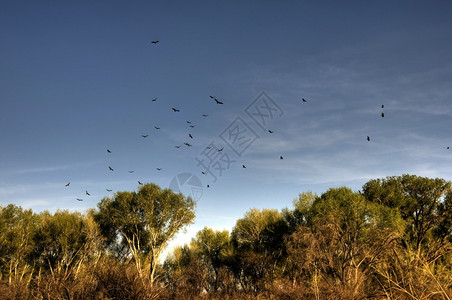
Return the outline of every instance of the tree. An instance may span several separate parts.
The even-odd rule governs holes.
[[[238,220],[232,231],[232,241],[237,253],[237,257],[240,268],[235,270],[236,276],[241,279],[241,283],[243,288],[247,287],[256,292],[263,289],[269,281],[271,282],[275,274],[276,267],[281,258],[285,255],[284,238],[288,231],[287,223],[284,220],[282,213],[275,209],[252,209],[245,213],[244,217]]]
[[[347,188],[343,187],[330,189],[315,200],[310,209],[310,218],[306,225],[300,225],[287,241],[287,246],[289,255],[288,259],[296,268],[297,272],[293,276],[295,280],[303,278],[311,280],[313,293],[319,293],[319,284],[325,284],[321,290],[328,290],[327,286],[335,288],[339,287],[344,298],[354,298],[362,288],[367,276],[383,254],[394,246],[400,233],[403,223],[396,210],[376,204],[368,203],[362,195]],[[322,283],[317,279],[322,277]]]
[[[292,233],[296,230],[298,226],[302,225],[306,225],[309,221],[310,215],[310,211],[311,207],[315,200],[319,197],[310,191],[306,192],[300,193],[298,198],[293,200],[293,210],[285,208],[282,212],[285,220],[289,227],[289,232]]]
[[[40,266],[46,270],[50,270],[52,275],[63,275],[62,279],[68,278],[70,269],[75,269],[74,276],[77,277],[81,264],[98,252],[101,238],[97,226],[89,216],[83,216],[80,212],[58,211],[52,215],[47,211],[40,213],[40,224],[32,234],[32,238],[34,242],[34,259]]]
[[[228,230],[220,231],[215,231],[205,226],[202,230],[198,231],[195,238],[192,239],[191,243],[191,247],[204,263],[208,271],[213,271],[214,275],[213,289],[215,292],[218,288],[219,282],[219,277],[218,275],[221,267],[225,265],[225,260],[228,258],[224,255],[230,245],[230,238]]]
[[[98,206],[99,210],[94,216],[100,227],[102,233],[106,238],[109,249],[122,252],[121,256],[127,258],[132,257],[141,277],[145,276],[145,269],[149,268],[149,279],[153,285],[158,258],[168,243],[178,231],[194,221],[195,215],[195,202],[189,197],[184,197],[181,193],[177,194],[169,189],[162,189],[154,184],[147,184],[140,187],[138,192],[117,192],[113,198],[108,197],[101,200]]]
[[[0,207],[0,278],[2,274],[8,274],[8,280],[11,285],[13,278],[21,280],[26,273],[30,273],[31,278],[32,269],[30,257],[34,247],[35,246],[32,239],[32,235],[38,224],[39,217],[30,210],[23,210],[22,208],[12,204],[5,207]]]
[[[444,251],[447,245],[447,241],[452,238],[452,233],[450,223],[452,216],[451,182],[439,178],[433,179],[405,174],[401,176],[388,177],[385,179],[379,179],[371,180],[363,186],[363,192],[365,197],[371,202],[380,203],[389,207],[398,209],[403,217],[408,223],[406,230],[406,243],[412,245],[418,256],[425,255],[428,261],[434,261],[450,250]]]

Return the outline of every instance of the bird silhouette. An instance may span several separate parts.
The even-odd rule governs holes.
[[[203,117],[207,117],[209,115],[207,114],[202,114]]]
[[[384,108],[384,105],[381,105],[381,108]]]
[[[207,185],[207,188],[211,187],[209,186],[211,185]]]
[[[187,146],[192,146],[192,145],[186,142],[183,144]]]
[[[173,147],[177,148],[180,148],[182,146],[179,145],[177,145]]]
[[[155,44],[159,43],[159,40],[155,40],[150,42],[153,44]]]
[[[204,175],[207,173],[203,171],[201,173]]]
[[[115,170],[113,168],[109,166],[109,168],[112,172],[113,171]]]
[[[281,161],[283,158],[283,156],[280,156]]]
[[[307,100],[303,98],[302,97],[302,102],[307,102]]]
[[[194,128],[195,126],[196,125],[191,125],[188,127]]]
[[[150,101],[156,102],[158,98],[154,98]]]
[[[370,137],[368,135],[367,137],[367,141],[370,141]]]
[[[106,191],[111,192],[113,190],[109,189],[106,189]]]
[[[189,137],[193,139],[193,137],[189,132]]]
[[[155,125],[155,129],[158,130],[161,128],[156,126]]]
[[[450,149],[449,145],[446,149]]]
[[[159,171],[163,169],[161,168],[155,168]]]
[[[90,196],[90,192],[89,194],[88,191],[85,191],[86,195]]]
[[[246,166],[244,165],[242,165],[242,168],[246,168]]]
[[[175,112],[180,112],[180,110],[175,108],[173,108],[171,109]]]
[[[217,151],[219,152],[223,151],[224,147],[222,147],[222,148]]]
[[[275,133],[271,130],[268,130],[269,133]]]
[[[144,138],[148,137],[148,133],[147,135],[140,135]]]
[[[69,187],[70,183],[69,181],[65,186],[65,187]]]
[[[384,113],[381,113],[381,117],[384,117]]]
[[[211,149],[211,146],[207,146],[206,149]]]
[[[134,171],[132,170],[127,171],[130,173],[134,173]]]
[[[77,198],[75,199],[78,201],[83,201],[83,199]]]
[[[108,149],[105,150],[109,153],[110,153],[112,152]]]
[[[186,123],[191,124],[191,121],[186,121]]]
[[[217,104],[222,104],[224,103],[215,98],[214,100],[215,100]]]
[[[143,182],[142,184],[139,180],[138,183],[139,185],[143,185]]]
[[[215,99],[215,97],[210,95],[209,97],[212,99]]]

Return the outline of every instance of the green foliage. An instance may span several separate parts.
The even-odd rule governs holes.
[[[21,276],[30,271],[29,265],[33,263],[30,259],[31,254],[35,246],[32,239],[32,235],[38,224],[39,217],[30,210],[24,210],[20,207],[10,204],[5,207],[0,207],[0,275],[9,275],[9,282],[13,281],[13,277]]]
[[[310,191],[299,194],[298,198],[293,200],[293,210],[285,209],[282,211],[285,221],[289,227],[289,232],[294,232],[298,226],[303,225],[307,225],[309,221],[311,207],[315,200],[318,196]]]
[[[393,247],[400,233],[400,226],[403,222],[394,209],[370,203],[361,194],[344,187],[330,189],[314,200],[309,212],[310,218],[306,225],[301,225],[290,237],[287,242],[289,261],[296,266],[291,270],[293,279],[299,279],[303,277],[311,279],[312,290],[318,292],[320,283],[318,281],[319,275],[324,279],[323,283],[334,287],[335,293],[341,293],[353,299],[365,286],[365,279],[379,260],[383,256]]]
[[[227,250],[230,244],[230,236],[228,230],[220,231],[215,231],[205,226],[202,230],[197,233],[195,238],[192,239],[191,246],[198,254],[207,264],[211,264],[214,270],[217,270],[223,263],[226,257]]]
[[[36,262],[44,269],[49,269],[52,271],[57,268],[70,268],[74,262],[86,259],[97,251],[97,247],[100,237],[94,223],[88,218],[77,212],[72,212],[66,211],[58,211],[53,215],[46,211],[39,215],[40,220],[40,224],[33,233],[32,238],[35,244],[33,255]]]
[[[138,192],[117,192],[113,198],[104,198],[98,205],[99,211],[93,215],[99,226],[101,231],[105,237],[110,250],[115,252],[120,257],[128,259],[131,255],[141,275],[144,276],[143,271],[149,264],[151,281],[152,281],[156,269],[158,257],[175,234],[187,225],[192,223],[195,217],[195,203],[190,197],[186,198],[180,193],[176,194],[167,188],[163,190],[155,184],[147,184],[140,187]]]
[[[406,174],[398,177],[388,177],[384,179],[371,180],[364,185],[363,190],[365,196],[369,201],[382,204],[399,210],[403,218],[407,223],[405,234],[406,243],[417,251],[418,255],[425,255],[430,260],[435,260],[442,255],[443,241],[451,239],[452,233],[447,228],[450,224],[452,216],[452,207],[450,198],[451,190],[451,183],[439,178],[433,179]]]
[[[233,270],[244,289],[248,289],[252,291],[257,292],[264,289],[267,284],[272,280],[275,275],[276,269],[278,263],[285,253],[284,237],[287,233],[289,228],[284,219],[283,214],[274,209],[266,209],[260,210],[254,208],[245,213],[245,216],[237,221],[232,233],[232,241],[235,248],[236,252]]]

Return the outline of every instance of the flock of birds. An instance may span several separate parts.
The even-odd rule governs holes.
[[[225,102],[221,101],[214,96],[208,96],[214,100],[217,105],[223,105]],[[181,110],[172,106],[171,109],[175,114],[181,112]],[[186,122],[190,128],[194,128],[195,126],[191,121],[187,120]],[[185,142],[182,144],[188,147],[194,146],[190,142]],[[141,137],[146,139],[150,134],[142,134]],[[88,191],[89,190],[85,190],[85,196],[92,196]],[[190,139],[194,139],[194,136],[190,133],[187,134]],[[115,171],[112,166],[108,166],[108,168],[111,172]],[[70,181],[65,184],[65,187],[70,187],[71,182]],[[151,99],[152,102],[157,102],[158,97]],[[112,154],[111,150],[107,148],[106,151],[108,154]],[[179,149],[183,145],[175,145],[174,147]],[[161,167],[157,167],[156,170],[161,172],[162,168]],[[112,189],[106,188],[106,192],[112,192]],[[208,117],[208,114],[201,114],[204,118]],[[137,181],[139,185],[143,185],[143,181],[142,183],[139,179],[138,181]],[[83,198],[76,198],[77,201],[83,201]],[[153,127],[157,130],[160,130],[161,128],[157,126]],[[224,147],[216,151],[220,152],[223,151]],[[152,41],[153,44],[156,44],[160,41]],[[134,173],[134,170],[129,170],[128,173]],[[205,148],[209,149],[212,147],[208,146]],[[203,171],[204,172],[200,172],[205,175],[207,173]],[[244,169],[247,166],[242,165]],[[270,133],[273,133],[273,131],[269,130]],[[208,184],[207,187],[211,187]],[[280,158],[283,159],[282,155]]]
[[[214,96],[210,95],[209,98],[215,101],[216,105],[222,105],[225,103]],[[184,145],[188,147],[192,147],[192,143],[187,142],[182,143],[184,144],[178,145],[173,146],[178,149]],[[181,112],[181,110],[172,106],[171,109],[175,114]],[[196,126],[192,122],[187,120],[186,122],[190,128],[194,128]],[[159,43],[158,39],[150,42],[155,45]],[[145,139],[150,135],[148,134],[142,134],[141,137]],[[88,191],[89,190],[85,190],[85,196],[92,196]],[[187,133],[191,141],[194,137],[191,133]],[[275,133],[272,129],[267,129],[268,133],[271,134]],[[113,167],[109,166],[107,167],[111,172],[115,171]],[[304,98],[301,98],[301,102],[305,103],[309,101]],[[112,151],[110,149],[106,149],[107,154],[112,154]],[[72,182],[67,182],[64,187],[69,187]],[[157,102],[158,97],[151,99],[152,102]],[[385,115],[384,112],[381,112],[380,116],[384,119]],[[162,168],[161,167],[157,167],[156,170],[161,172]],[[369,143],[371,139],[368,135],[366,139]],[[223,151],[224,147],[216,150],[219,152]],[[76,198],[77,201],[83,201],[83,198]],[[153,127],[157,130],[160,130],[161,128],[157,126]],[[281,154],[279,157],[280,160],[285,159]],[[106,191],[108,192],[112,192],[112,189],[107,188]],[[242,164],[242,168],[245,169],[247,168],[245,164]],[[208,114],[202,114],[202,117],[208,117]],[[129,170],[128,173],[134,173],[134,170]],[[208,174],[204,171],[200,172],[204,175]],[[138,180],[139,186],[144,184]],[[206,149],[210,149],[211,147],[207,145]],[[381,105],[381,109],[384,109],[384,105]],[[446,147],[449,151],[450,147],[449,146]],[[208,188],[211,186],[207,185],[205,186]]]
[[[223,105],[225,102],[221,101],[214,96],[210,95],[209,98],[214,100],[217,105]],[[172,106],[171,109],[174,113],[179,113],[181,110]],[[192,123],[192,122],[187,120],[186,123],[190,125],[188,127],[192,128],[196,127]],[[184,142],[183,145],[191,148],[192,144],[188,142]],[[141,137],[146,139],[150,134],[142,134]],[[274,134],[275,132],[269,128],[268,130],[267,130],[269,134]],[[305,103],[309,101],[304,98],[301,98],[301,102]],[[194,139],[193,135],[190,133],[187,134],[190,139]],[[115,171],[112,166],[108,166],[108,169],[113,172]],[[112,154],[112,151],[110,149],[106,149],[107,154]],[[221,153],[225,148],[223,147],[216,150]],[[178,149],[182,147],[182,145],[175,145],[174,147]],[[69,187],[72,182],[68,182],[64,187]],[[86,196],[91,196],[87,189],[85,193]],[[156,97],[150,101],[155,102],[159,99]],[[162,168],[161,167],[157,167],[156,170],[161,172]],[[106,192],[111,192],[114,190],[106,188]],[[83,201],[83,198],[76,198],[77,201]],[[157,130],[160,130],[161,128],[157,126],[153,127]],[[283,160],[284,158],[281,154],[278,159]],[[242,164],[242,168],[245,169],[247,168],[245,164]],[[208,117],[208,114],[202,114],[202,117]],[[204,171],[202,171],[201,174],[205,175],[208,174]],[[134,170],[129,170],[128,173],[134,173]],[[144,184],[138,180],[139,186]],[[370,136],[367,136],[367,141],[370,141]],[[207,145],[206,149],[210,149],[212,147]],[[384,117],[384,113],[382,112],[380,117]],[[151,41],[155,44],[160,41]],[[206,187],[208,188],[211,186],[207,184]],[[384,105],[380,106],[383,110]],[[449,149],[449,147],[446,148]]]

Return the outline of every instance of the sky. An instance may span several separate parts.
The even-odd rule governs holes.
[[[205,226],[220,230],[229,229],[251,208],[289,208],[300,193],[310,191],[320,194],[333,187],[347,186],[357,191],[370,179],[407,174],[452,180],[452,1],[87,1],[14,1],[4,0],[0,13],[0,207],[11,203],[37,211],[65,209],[82,212],[118,191],[137,191],[139,182],[152,183],[192,196],[197,202],[195,223],[173,241],[172,245],[186,242]]]

